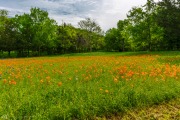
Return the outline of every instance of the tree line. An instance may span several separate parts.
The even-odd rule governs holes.
[[[42,10],[39,8],[31,8],[30,12],[29,14],[25,13],[22,15],[15,15],[15,17],[8,18],[8,11],[4,10],[0,10],[0,50],[2,54],[6,50],[10,56],[11,51],[16,51],[18,56],[38,56],[42,54],[42,53],[51,54],[58,54],[70,52],[84,52],[93,51],[97,50],[102,49],[103,44],[103,31],[102,31],[100,26],[96,23],[96,21],[89,18],[86,19],[79,22],[78,24],[80,28],[76,28],[70,24],[62,23],[62,25],[58,25],[56,21],[52,19],[49,18],[48,13],[47,11]]]
[[[137,51],[142,50],[140,51],[146,50],[150,51],[167,50],[180,50],[180,0],[164,0],[157,2],[152,1],[154,0],[147,0],[146,4],[142,6],[138,7],[133,7],[127,14],[127,19],[123,20],[120,20],[117,24],[117,28],[112,28],[107,31],[105,37],[105,48],[109,51]]]
[[[152,1],[154,0],[147,0],[147,3],[145,5],[138,7],[133,7],[127,14],[127,19],[119,20],[117,24],[117,28],[111,28],[104,34],[99,24],[93,19],[87,18],[78,22],[78,29],[70,24],[64,23],[58,25],[56,21],[52,19],[48,16],[48,12],[40,9],[41,8],[31,8],[29,14],[25,13],[22,15],[18,15],[18,14],[13,17],[8,17],[8,11],[4,10],[0,10],[0,50],[1,54],[7,51],[10,57],[11,50],[17,52],[17,56],[38,56],[43,53],[48,54],[58,54],[76,52],[87,52],[100,50],[113,51],[132,51],[147,50],[151,51],[164,50],[180,50],[180,0],[164,0],[157,2]]]

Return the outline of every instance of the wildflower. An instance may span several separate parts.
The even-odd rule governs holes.
[[[9,84],[11,84],[16,85],[16,81],[15,80],[11,80],[10,82],[9,80]]]
[[[0,78],[1,80],[2,73],[1,71],[0,74]]]
[[[89,77],[87,76],[86,75],[85,80],[89,80]]]
[[[141,74],[144,76],[145,75],[147,75],[147,72],[142,72]]]
[[[44,82],[42,78],[40,81],[40,83],[43,83]]]
[[[64,73],[61,71],[59,71],[60,76],[62,74]]]
[[[105,93],[109,93],[109,91],[107,90],[105,90]]]
[[[118,81],[118,79],[116,78],[114,78],[114,82],[117,83]]]
[[[51,79],[50,76],[48,76],[45,78],[49,81]]]
[[[8,82],[7,81],[6,79],[3,79],[3,82],[4,84]]]
[[[132,77],[134,74],[134,72],[130,70],[127,74],[128,77]]]
[[[28,76],[29,80],[31,77],[29,74]]]
[[[58,82],[58,86],[62,86],[62,82]]]

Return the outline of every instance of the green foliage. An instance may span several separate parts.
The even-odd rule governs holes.
[[[34,35],[32,31],[33,26],[32,28],[32,23],[33,23],[31,18],[29,14],[24,14],[22,15],[16,15],[15,17],[15,21],[17,32],[16,41],[17,51],[19,52],[19,56],[24,56],[22,55],[23,53],[21,52],[28,50],[28,52],[31,48],[32,50],[33,40]]]
[[[179,32],[180,26],[180,7],[179,0],[163,0],[158,3],[157,13],[157,17],[156,17],[158,25],[164,29],[164,36],[163,34],[164,39],[164,43],[167,50],[180,50],[180,30]]]
[[[127,17],[128,19],[121,21],[121,26],[119,22],[117,25],[117,30],[121,31],[120,32],[119,34],[115,34],[115,30],[110,29],[107,33],[105,39],[106,37],[107,47],[109,43],[113,43],[115,40],[119,38],[119,41],[123,41],[117,45],[114,45],[116,46],[120,49],[127,50],[146,50],[150,51],[155,50],[153,51],[162,50],[179,50],[180,46],[179,47],[180,42],[179,37],[180,33],[179,32],[179,25],[180,27],[179,19],[180,11],[178,1],[174,0],[164,0],[160,2],[155,3],[153,0],[147,0],[147,3],[143,6],[138,7],[134,7],[128,12]],[[114,49],[113,45],[111,44],[108,49]],[[113,30],[115,35],[111,34],[110,36],[110,31],[113,33]],[[107,40],[109,39],[107,38],[113,38],[111,39]]]
[[[81,29],[87,31],[84,35],[85,35],[84,40],[86,41],[87,49],[89,49],[89,51],[96,50],[100,48],[103,44],[102,39],[101,39],[103,34],[103,30],[102,32],[100,25],[99,27],[98,23],[94,22],[96,21],[89,18],[86,18],[86,19],[79,22],[78,25]]]
[[[33,44],[33,48],[40,53],[41,50],[48,49],[52,48],[54,45],[53,40],[56,40],[52,38],[55,36],[53,36],[55,31],[56,31],[56,22],[48,17],[48,12],[41,10],[38,8],[33,8],[32,7],[30,16],[32,20],[32,28],[33,38],[32,40]]]
[[[114,50],[118,51],[120,48],[119,47],[120,43],[118,42],[120,42],[118,38],[119,34],[118,30],[115,28],[113,28],[109,30],[106,32],[105,40],[106,46],[105,46],[108,51],[113,51]]]
[[[163,28],[162,28],[159,26],[157,24],[155,20],[156,5],[153,0],[148,0],[146,4],[142,7],[136,8],[138,7],[136,7],[129,11],[129,13],[128,17],[129,23],[131,27],[129,27],[130,32],[129,32],[132,37],[132,39],[134,43],[136,46],[137,50],[156,50],[160,49],[161,42],[163,37]]]
[[[8,11],[4,10],[0,10],[0,49],[1,53],[8,52],[10,58],[11,56],[10,52],[14,51],[17,53],[17,57],[36,56],[53,54],[84,52],[89,52],[102,50],[111,51],[148,51],[171,50],[180,50],[180,18],[180,12],[179,1],[175,0],[163,0],[156,3],[154,0],[147,0],[147,3],[145,5],[138,7],[133,7],[127,14],[127,19],[119,20],[117,24],[117,28],[112,28],[107,31],[105,35],[100,26],[96,21],[90,18],[87,18],[78,22],[78,29],[69,24],[64,23],[61,25],[57,25],[57,22],[48,16],[48,12],[40,9],[41,8],[31,8],[29,13],[25,13],[22,15],[17,15],[11,18],[8,18]]]
[[[72,46],[76,44],[74,43],[76,39],[76,32],[74,27],[73,26],[64,24],[64,25],[58,27],[57,32],[57,40],[56,40],[58,47],[57,45],[58,49],[56,49],[60,52],[64,52],[68,50],[71,50],[69,49],[75,46]]]
[[[9,52],[9,57],[10,55],[10,51],[12,51],[16,49],[15,47],[16,31],[14,28],[15,28],[14,18],[8,18],[7,16],[8,12],[4,10],[1,10],[0,13],[0,22],[1,20],[0,25],[0,50],[7,51]]]
[[[125,51],[125,48],[127,48],[127,43],[126,45],[125,40],[123,36],[122,32],[126,24],[126,22],[121,20],[120,19],[117,25],[117,29],[115,28],[109,29],[106,33],[105,39],[106,49],[108,51]]]
[[[103,49],[104,45],[104,42],[103,33],[100,27],[95,21],[88,18],[88,19],[80,21],[79,24],[82,28],[76,28],[69,24],[64,23],[61,25],[57,25],[56,21],[52,19],[49,18],[48,13],[47,11],[42,10],[38,8],[31,8],[30,10],[30,14],[17,15],[13,18],[7,18],[8,12],[4,10],[0,10],[0,20],[1,18],[0,27],[0,51],[8,51],[10,57],[10,52],[12,51],[16,51],[18,52],[17,56],[37,56],[41,55],[46,52],[46,54],[52,54],[72,52],[81,52],[94,51],[98,50]]]

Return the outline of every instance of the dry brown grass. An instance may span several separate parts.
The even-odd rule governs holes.
[[[126,113],[120,115],[116,115],[106,118],[108,117],[98,118],[96,119],[99,120],[180,120],[180,98],[173,100],[165,103],[165,102],[161,104],[157,105],[152,105],[154,106],[138,109],[134,109],[126,112]]]

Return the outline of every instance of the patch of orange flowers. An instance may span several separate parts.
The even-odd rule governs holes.
[[[73,81],[80,82],[89,82],[93,81],[97,84],[101,83],[108,80],[115,84],[119,83],[123,80],[127,81],[132,80],[137,80],[141,79],[144,80],[148,79],[153,80],[162,80],[164,81],[169,79],[180,80],[180,65],[176,64],[177,65],[172,65],[168,63],[162,63],[157,60],[161,56],[151,55],[153,56],[145,55],[140,56],[116,56],[118,57],[110,56],[100,56],[68,57],[70,58],[64,57],[55,57],[51,58],[45,57],[22,59],[9,59],[0,61],[0,76],[2,80],[2,84],[8,83],[12,85],[18,85],[18,83],[25,81],[27,84],[32,85],[37,83],[41,83],[41,84],[45,83],[57,86],[61,86],[67,83],[75,82]],[[104,92],[108,93],[107,91]]]
[[[9,84],[14,85],[16,85],[16,81],[15,80],[11,80],[10,82],[9,80]]]

